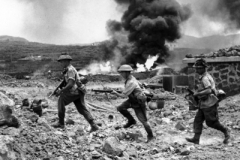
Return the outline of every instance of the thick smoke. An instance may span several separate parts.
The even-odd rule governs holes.
[[[128,41],[128,35],[129,33],[123,29],[122,23],[114,20],[108,20],[106,28],[108,33],[111,37],[111,39],[102,44],[102,46],[105,52],[104,58],[107,58],[104,60],[110,60],[115,66],[119,66],[120,64],[124,59],[124,58],[129,51],[130,53],[131,48],[132,48],[130,43]]]
[[[186,6],[182,6],[174,0],[114,0],[121,5],[129,4],[128,9],[124,13],[121,22],[122,27],[124,28],[125,32],[128,36],[128,41],[133,45],[132,49],[127,51],[123,53],[124,57],[121,63],[125,63],[130,64],[135,68],[137,63],[144,64],[149,57],[158,55],[159,56],[156,63],[163,63],[168,56],[168,50],[164,43],[169,42],[173,42],[181,37],[180,30],[180,24],[185,21],[189,18],[191,14],[191,10]],[[111,23],[111,25],[108,25],[108,28],[118,28],[119,23]],[[114,31],[119,32],[119,29]]]

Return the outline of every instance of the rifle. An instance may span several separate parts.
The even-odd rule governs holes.
[[[99,92],[100,93],[112,93],[113,91],[113,89],[93,89],[91,90],[95,92],[95,93]],[[119,93],[123,92],[119,90],[114,90],[117,91]]]
[[[194,91],[190,90],[192,89],[186,88],[185,88],[188,92],[188,94],[184,97],[188,100],[189,104],[189,110],[196,110],[198,107],[199,102],[199,98],[194,96]]]
[[[62,80],[61,82],[49,96],[48,98],[49,98],[54,95],[56,95],[56,93],[58,89],[62,89],[66,84],[65,80]]]
[[[143,86],[145,88],[156,89],[160,89],[158,88],[162,89],[163,87],[163,85],[161,84],[152,84],[142,83],[141,86]]]
[[[157,94],[154,98],[153,96],[151,100],[176,100],[176,97],[174,96],[157,96]]]

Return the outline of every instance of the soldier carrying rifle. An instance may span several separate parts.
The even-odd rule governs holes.
[[[74,103],[79,113],[82,114],[91,126],[91,132],[98,130],[98,128],[91,114],[87,108],[84,100],[85,92],[79,80],[80,78],[75,68],[71,65],[70,61],[72,60],[71,56],[67,54],[61,54],[57,61],[61,63],[61,64],[64,69],[63,73],[64,77],[64,81],[66,85],[64,87],[60,87],[61,89],[56,90],[56,95],[59,96],[58,103],[58,113],[59,121],[55,124],[53,124],[53,127],[58,128],[64,128],[65,108],[65,106],[71,103],[72,102]]]
[[[224,141],[222,142],[225,144],[229,142],[230,136],[229,130],[225,127],[219,122],[218,113],[217,107],[219,106],[218,101],[219,103],[219,100],[216,95],[217,95],[215,85],[215,83],[211,75],[207,72],[206,67],[207,69],[207,64],[205,60],[204,59],[200,59],[195,62],[195,63],[193,67],[196,69],[196,73],[199,74],[199,84],[197,84],[197,92],[192,95],[198,99],[198,107],[199,107],[194,120],[194,132],[195,134],[193,138],[186,138],[187,141],[192,143],[199,144],[200,137],[202,132],[204,119],[205,120],[207,125],[212,128],[216,129],[224,133],[225,137]]]
[[[146,112],[146,96],[141,88],[139,83],[134,76],[131,75],[131,71],[133,70],[131,66],[125,64],[125,65],[120,66],[118,70],[121,75],[125,80],[125,87],[124,92],[120,93],[114,90],[111,93],[123,98],[128,97],[128,100],[124,101],[121,105],[117,107],[117,110],[129,121],[122,127],[127,128],[128,128],[135,124],[136,124],[136,122],[132,115],[131,115],[127,109],[129,108],[133,108],[137,117],[139,120],[143,125],[148,135],[147,136],[147,142],[148,142],[154,139],[154,137],[150,125],[148,124]]]

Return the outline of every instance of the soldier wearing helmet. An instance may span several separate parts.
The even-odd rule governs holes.
[[[194,132],[195,134],[193,138],[186,138],[186,140],[192,143],[199,144],[199,142],[203,127],[203,122],[206,121],[206,124],[210,127],[218,130],[224,133],[225,137],[223,143],[228,143],[230,136],[229,130],[220,123],[218,117],[218,113],[217,109],[218,105],[218,99],[216,96],[216,92],[215,83],[213,78],[207,71],[207,64],[205,60],[203,59],[198,59],[195,63],[193,67],[196,69],[196,72],[199,76],[198,82],[196,86],[197,90],[197,91],[194,95],[196,98],[197,96],[199,100],[198,104],[199,108],[196,114],[194,121]]]
[[[58,58],[58,62],[60,62],[64,70],[63,73],[64,79],[66,83],[66,86],[62,88],[63,89],[57,91],[57,95],[59,95],[58,104],[58,113],[59,121],[55,124],[53,124],[53,127],[58,128],[64,128],[65,108],[65,106],[71,103],[72,102],[74,103],[79,113],[83,115],[86,120],[88,121],[91,126],[91,132],[94,131],[98,130],[98,128],[94,121],[94,120],[91,114],[87,108],[85,102],[84,98],[85,94],[83,91],[79,90],[77,83],[80,78],[78,74],[76,69],[70,63],[72,59],[70,55],[69,55],[65,53]]]
[[[122,127],[127,128],[128,128],[137,123],[136,122],[136,121],[127,109],[129,108],[133,108],[137,117],[139,120],[143,125],[148,135],[147,138],[147,142],[148,142],[154,139],[154,137],[150,126],[147,121],[146,108],[146,97],[142,90],[140,86],[140,84],[132,74],[131,76],[131,71],[133,70],[131,66],[126,64],[119,67],[118,71],[125,80],[125,88],[123,92],[121,93],[114,91],[112,93],[123,98],[128,97],[128,99],[119,106],[118,105],[117,110],[129,121]]]

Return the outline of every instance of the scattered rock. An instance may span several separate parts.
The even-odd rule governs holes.
[[[172,111],[171,110],[167,110],[163,113],[164,117],[168,117],[168,116],[172,115]]]
[[[168,124],[172,121],[168,118],[162,118],[162,121]]]
[[[36,123],[37,122],[39,117],[35,114],[29,114],[24,116],[26,117],[26,118],[30,120],[31,120],[32,123]]]
[[[13,100],[7,97],[9,96],[6,95],[2,92],[0,92],[0,109],[1,111],[2,109],[1,105],[2,106],[6,105],[10,106],[14,106],[15,104]]]
[[[136,141],[139,140],[139,137],[143,137],[142,133],[138,130],[136,131],[134,132],[136,133],[130,132],[126,132],[126,136],[124,136],[128,139]]]
[[[72,119],[68,118],[65,123],[67,124],[65,125],[74,125],[75,123]]]
[[[22,130],[17,128],[11,127],[4,129],[4,132],[3,130],[2,134],[7,135],[14,136],[18,136],[20,133],[21,131]]]
[[[92,155],[93,160],[95,158],[99,158],[103,155],[102,154],[95,150],[91,153]]]
[[[29,99],[23,99],[22,102],[22,107],[25,106],[26,107],[27,106],[28,108],[30,104]]]
[[[120,143],[118,139],[114,137],[110,137],[106,139],[103,146],[103,151],[111,155],[116,156],[120,156],[126,148],[126,146],[121,143]]]
[[[131,158],[136,159],[138,158],[138,154],[136,148],[132,147],[129,147],[129,149],[128,147],[126,151]]]
[[[189,155],[190,153],[190,151],[186,149],[185,149],[181,151],[180,155]]]
[[[14,141],[14,139],[12,137],[8,136],[6,136],[0,135],[0,159],[6,160],[10,159],[13,160],[17,159],[15,152],[9,147],[10,143]]]
[[[175,126],[176,129],[183,131],[187,128],[185,126],[182,122],[178,122]]]

